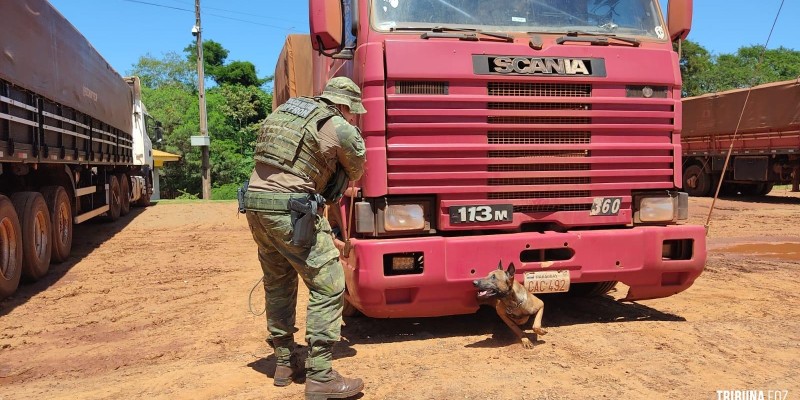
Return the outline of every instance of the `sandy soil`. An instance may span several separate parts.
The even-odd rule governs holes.
[[[789,390],[789,399],[800,395],[800,269],[800,195],[778,191],[759,201],[719,200],[710,232],[710,253],[706,271],[688,291],[673,297],[631,304],[614,302],[625,294],[623,288],[595,300],[547,296],[544,324],[550,332],[533,350],[525,351],[492,311],[482,310],[474,315],[441,318],[397,320],[347,319],[342,342],[335,347],[335,367],[344,374],[364,378],[367,385],[363,399],[428,399],[717,398],[716,389]],[[73,259],[53,268],[41,282],[22,286],[15,296],[0,303],[0,399],[35,398],[216,398],[269,399],[302,398],[303,385],[273,388],[274,357],[264,341],[265,321],[248,313],[247,294],[260,277],[255,248],[244,218],[237,218],[234,203],[164,203],[138,210],[114,224],[94,223],[77,227]],[[704,223],[711,199],[691,199],[693,222]],[[299,320],[303,321],[306,296],[301,289]]]

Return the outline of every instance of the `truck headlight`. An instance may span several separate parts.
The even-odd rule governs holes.
[[[673,221],[675,214],[675,203],[672,197],[646,197],[641,199],[639,207],[639,219],[643,222],[662,222]]]
[[[386,232],[397,231],[422,230],[425,226],[425,214],[422,206],[418,204],[407,204],[405,205],[387,205],[384,211],[384,228]]]
[[[688,194],[681,192],[663,192],[657,194],[649,193],[636,196],[637,201],[637,205],[634,217],[634,223],[666,223],[671,222],[684,221],[688,219]]]

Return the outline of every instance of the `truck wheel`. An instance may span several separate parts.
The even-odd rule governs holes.
[[[67,260],[71,252],[72,239],[73,235],[73,219],[70,200],[64,188],[60,186],[50,186],[42,189],[41,191],[47,204],[51,216],[52,248],[51,262],[59,263]]]
[[[109,209],[105,218],[110,221],[115,221],[119,219],[121,210],[121,197],[119,181],[115,175],[110,175],[108,186]]]
[[[685,169],[683,175],[683,188],[691,197],[701,197],[708,196],[711,190],[711,178],[710,174],[706,173],[700,165],[692,164]]]
[[[11,199],[19,217],[21,232],[23,254],[22,271],[23,277],[29,280],[35,281],[46,275],[50,263],[52,248],[51,218],[47,205],[42,195],[37,192],[20,192],[12,195]]]
[[[774,187],[774,183],[764,183],[758,195],[762,196],[766,196],[767,195],[772,191]]]
[[[136,206],[143,207],[149,207],[151,204],[150,194],[145,193],[142,196],[136,203]]]
[[[613,289],[618,282],[616,281],[605,281],[603,282],[579,283],[571,284],[568,293],[573,296],[582,297],[592,297],[604,295]]]
[[[347,299],[349,295],[347,288],[345,288],[345,292],[343,295],[343,305],[342,316],[347,317],[359,317],[364,315],[354,306]]]
[[[14,293],[18,287],[21,275],[22,263],[22,242],[18,217],[12,202],[7,197],[0,195],[0,301]]]
[[[130,198],[130,182],[128,177],[125,173],[121,173],[116,176],[119,182],[120,190],[120,215],[123,216],[127,215],[130,211],[130,205],[131,207]]]
[[[359,310],[354,306],[344,297],[343,300],[343,305],[342,316],[347,317],[356,317],[363,316]]]

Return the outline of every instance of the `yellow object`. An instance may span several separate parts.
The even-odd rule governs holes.
[[[165,162],[173,162],[181,160],[181,156],[174,154],[154,149],[152,150],[153,154],[154,166],[156,168],[162,168]]]

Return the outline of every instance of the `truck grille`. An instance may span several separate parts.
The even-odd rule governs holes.
[[[543,83],[498,82],[490,82],[488,85],[488,92],[489,96],[496,96],[555,97],[591,97],[592,86],[588,84]]]
[[[449,207],[461,205],[510,204],[514,205],[515,221],[544,221],[585,225],[624,224],[630,222],[631,191],[674,188],[673,178],[674,148],[672,138],[674,103],[673,99],[655,99],[627,98],[625,88],[610,84],[504,82],[488,82],[481,88],[472,83],[454,83],[446,89],[449,95],[406,96],[413,86],[402,87],[395,81],[395,94],[387,94],[387,143],[388,194],[393,195],[437,195],[443,230],[465,228],[447,226]],[[623,197],[623,211],[616,217],[589,218],[588,213],[595,197]]]

